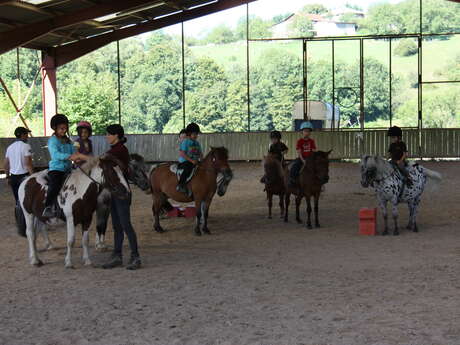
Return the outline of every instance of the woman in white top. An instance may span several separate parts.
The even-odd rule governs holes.
[[[6,151],[4,166],[8,183],[12,189],[17,204],[18,198],[18,192],[19,186],[25,177],[33,173],[32,156],[31,146],[27,142],[29,130],[23,127],[17,127],[14,133],[17,139],[17,140],[8,147]]]

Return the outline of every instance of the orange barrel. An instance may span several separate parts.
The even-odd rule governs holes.
[[[361,208],[359,212],[359,234],[364,235],[376,235],[377,231],[377,208]]]

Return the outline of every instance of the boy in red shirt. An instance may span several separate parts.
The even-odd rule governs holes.
[[[292,165],[290,172],[289,187],[295,187],[297,184],[297,179],[300,173],[301,168],[305,163],[306,158],[312,155],[316,150],[316,145],[314,140],[310,138],[310,134],[313,129],[311,122],[307,121],[301,124],[300,128],[304,136],[298,140],[296,146],[298,157]]]

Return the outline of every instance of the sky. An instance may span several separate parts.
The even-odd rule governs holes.
[[[249,4],[249,11],[250,15],[256,15],[265,19],[269,19],[278,14],[295,13],[305,5],[315,3],[321,3],[326,7],[331,9],[343,7],[348,3],[357,5],[361,7],[366,11],[369,6],[376,3],[386,2],[395,3],[402,0],[312,0],[258,0]],[[185,33],[192,36],[201,36],[211,28],[221,24],[225,24],[231,27],[235,26],[239,18],[246,15],[246,5],[235,8],[186,22],[184,26]],[[180,23],[178,25],[166,28],[165,31],[172,34],[181,34]]]

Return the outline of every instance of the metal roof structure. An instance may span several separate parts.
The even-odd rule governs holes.
[[[56,57],[56,67],[64,64],[114,41],[144,33],[248,3],[256,0],[114,0],[0,0],[0,54],[18,47],[23,47],[41,50]]]

